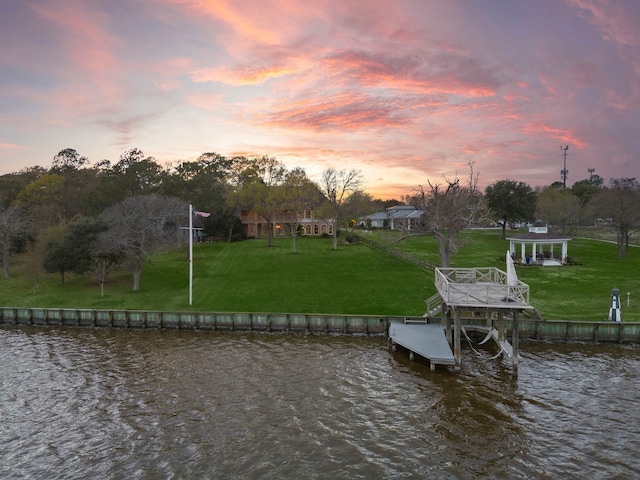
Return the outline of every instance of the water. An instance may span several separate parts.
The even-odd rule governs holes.
[[[640,347],[634,346],[523,342],[518,379],[512,377],[507,362],[491,358],[496,351],[463,349],[463,371],[456,373],[441,369],[430,373],[427,363],[409,361],[405,353],[389,353],[383,337],[343,337],[162,331],[0,328],[0,478],[115,478],[158,479],[173,478],[329,478],[530,479],[640,478],[640,418],[637,411],[640,394]]]

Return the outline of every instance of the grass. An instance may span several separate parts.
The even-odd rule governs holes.
[[[298,242],[298,254],[291,254],[291,240],[278,239],[270,249],[262,239],[235,243],[198,244],[194,249],[193,306],[188,305],[188,265],[186,248],[153,256],[144,267],[139,292],[132,292],[132,275],[122,270],[115,273],[101,297],[99,288],[91,278],[70,275],[63,285],[58,275],[43,274],[28,253],[12,257],[11,279],[0,279],[0,306],[118,309],[278,312],[389,315],[421,315],[424,311],[424,300],[434,293],[433,273],[372,250],[363,245],[341,245],[337,251],[331,250],[331,239],[300,238]],[[519,279],[530,285],[530,301],[547,319],[570,320],[607,320],[611,289],[616,286],[622,293],[622,313],[624,321],[640,321],[640,248],[634,247],[624,259],[618,256],[615,244],[577,237],[569,243],[569,254],[578,264],[565,267],[517,267]],[[452,260],[453,267],[496,267],[504,270],[504,255],[510,244],[497,231],[465,232],[465,244]],[[438,263],[439,259],[436,241],[430,237],[412,237],[394,245],[398,248]],[[393,240],[388,233],[375,233],[387,240]],[[626,292],[632,292],[628,308]]]
[[[331,239],[303,239],[298,239],[298,254],[291,253],[291,240],[276,240],[273,247],[266,247],[266,241],[256,240],[234,243],[199,244],[194,248],[193,307],[188,305],[188,266],[186,249],[153,256],[143,268],[139,292],[132,292],[132,276],[126,272],[118,272],[106,287],[105,296],[101,298],[99,287],[89,278],[70,277],[63,286],[58,275],[40,275],[39,288],[34,292],[35,277],[28,265],[28,259],[15,257],[12,266],[13,278],[0,280],[0,305],[20,307],[53,307],[138,309],[181,311],[238,311],[391,315],[415,315],[424,313],[424,300],[434,292],[432,273],[398,261],[390,256],[377,254],[364,245],[341,246],[337,251],[331,250]]]
[[[578,237],[569,242],[568,252],[575,264],[564,267],[517,266],[517,272],[519,279],[530,286],[530,302],[541,312],[546,320],[607,320],[611,291],[615,287],[621,291],[622,318],[626,321],[640,321],[640,247],[634,245],[625,257],[619,257],[615,243]],[[505,255],[510,243],[502,239],[499,231],[486,230],[464,232],[464,244],[459,253],[451,258],[451,267],[495,267],[505,271]],[[439,263],[437,243],[432,237],[411,237],[395,244],[397,248],[422,257],[432,262]],[[387,241],[394,241],[386,231],[380,236]],[[627,292],[631,293],[627,307]]]

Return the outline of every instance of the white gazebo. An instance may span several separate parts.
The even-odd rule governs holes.
[[[521,264],[530,264],[546,266],[558,266],[566,264],[568,253],[568,243],[572,238],[562,235],[548,233],[547,226],[534,226],[529,228],[529,232],[507,238],[510,243],[509,251],[519,260]],[[515,247],[518,243],[520,247],[520,253],[519,257]],[[554,249],[557,245],[558,249]]]

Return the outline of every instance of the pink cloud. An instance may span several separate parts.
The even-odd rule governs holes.
[[[575,135],[575,133],[567,129],[554,128],[543,122],[530,122],[525,125],[524,130],[527,134],[533,134],[531,135],[542,134],[551,137],[556,141],[563,144],[569,144],[577,147],[578,148],[584,148],[588,144]]]
[[[57,27],[57,39],[63,46],[62,56],[69,58],[72,63],[57,71],[69,84],[74,84],[75,88],[65,88],[70,92],[65,101],[77,106],[86,102],[89,97],[101,96],[108,103],[120,100],[122,91],[117,82],[113,81],[113,77],[122,67],[113,50],[119,43],[118,39],[109,33],[103,26],[109,23],[109,18],[98,10],[86,8],[84,2],[64,2],[60,4],[41,3],[31,5],[32,10],[41,17]],[[78,98],[74,102],[71,97]]]
[[[374,128],[394,128],[412,124],[416,122],[416,110],[432,107],[433,103],[431,99],[425,96],[410,95],[385,97],[351,93],[343,93],[330,96],[326,96],[315,98],[305,98],[287,103],[272,105],[269,112],[256,114],[257,121],[272,126],[320,131],[343,130],[356,130]]]
[[[0,155],[13,152],[20,150],[24,150],[30,148],[26,146],[10,143],[0,143]]]
[[[190,75],[193,81],[197,83],[202,82],[218,82],[236,86],[251,85],[257,85],[263,83],[272,78],[277,78],[282,76],[297,73],[295,67],[283,65],[273,65],[275,66],[257,67],[251,67],[247,66],[231,68],[225,67],[205,69],[199,69],[192,71]]]

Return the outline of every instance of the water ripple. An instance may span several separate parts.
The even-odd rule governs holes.
[[[432,373],[425,363],[387,352],[384,338],[152,331],[0,328],[0,421],[0,477],[5,478],[364,478],[543,478],[631,478],[640,476],[634,457],[640,446],[640,421],[633,411],[640,386],[637,346],[524,343],[519,378],[514,378],[504,360],[491,358],[495,352],[463,350],[463,368],[459,374],[442,369]]]

